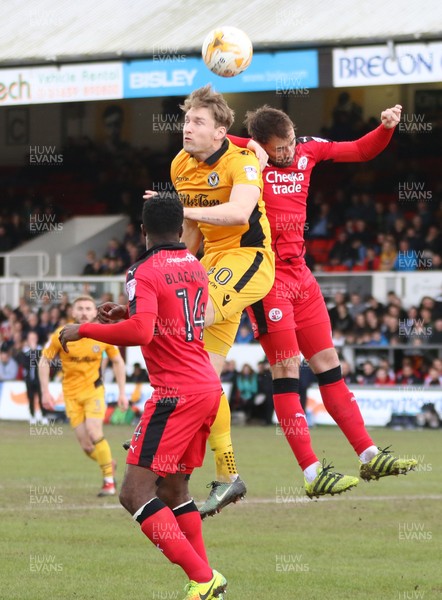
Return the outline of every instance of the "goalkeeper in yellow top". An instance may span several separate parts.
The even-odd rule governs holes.
[[[103,476],[103,485],[98,496],[110,496],[116,493],[114,474],[115,463],[112,458],[110,447],[103,433],[103,423],[106,407],[104,397],[104,387],[101,378],[101,363],[104,350],[112,363],[119,390],[118,406],[123,409],[127,409],[128,405],[124,390],[126,378],[125,364],[117,347],[86,338],[70,344],[68,353],[64,351],[59,341],[60,327],[52,334],[43,351],[39,365],[39,373],[42,390],[43,405],[50,410],[54,405],[54,400],[49,391],[50,366],[57,357],[61,358],[62,386],[67,415],[82,449],[89,457],[98,462]],[[94,299],[84,294],[73,301],[72,315],[76,323],[92,322],[97,317],[97,310]]]
[[[171,164],[171,180],[184,207],[184,231],[182,240],[193,254],[197,253],[202,240],[204,240],[204,256],[202,262],[209,275],[209,301],[205,311],[204,343],[214,369],[220,374],[227,354],[235,339],[242,311],[264,297],[271,288],[274,280],[274,255],[271,248],[270,229],[262,197],[263,184],[258,161],[254,153],[237,147],[228,140],[226,135],[234,120],[234,114],[221,95],[207,85],[194,91],[181,107],[185,115],[183,131],[183,147]],[[209,443],[215,455],[216,475],[209,498],[200,510],[201,516],[213,515],[229,503],[234,502],[245,494],[246,489],[237,472],[230,434],[230,409],[226,395],[222,394],[217,417],[211,428]],[[149,199],[154,193],[147,191],[144,198]]]

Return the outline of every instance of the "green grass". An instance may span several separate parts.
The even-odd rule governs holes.
[[[229,600],[283,599],[322,600],[383,600],[407,598],[430,600],[442,597],[441,550],[442,498],[440,448],[440,431],[393,431],[377,428],[371,433],[379,446],[392,445],[397,454],[419,456],[418,472],[367,484],[362,481],[354,491],[330,500],[304,501],[301,472],[297,468],[285,439],[271,427],[234,428],[233,432],[238,467],[250,490],[245,501],[226,508],[223,513],[204,522],[204,534],[211,564],[229,579]],[[95,496],[101,484],[97,466],[83,455],[67,425],[47,435],[31,435],[28,424],[2,422],[0,443],[1,469],[0,599],[5,600],[141,600],[184,599],[185,576],[178,567],[171,565],[147,540],[114,498],[100,499]],[[317,456],[331,460],[338,471],[356,475],[358,466],[354,453],[337,428],[317,428],[311,431]],[[213,479],[213,461],[209,450],[205,465],[192,476],[191,488],[197,502],[205,500],[207,483]],[[118,461],[121,480],[125,454],[119,443],[130,436],[131,428],[113,426],[105,430]]]

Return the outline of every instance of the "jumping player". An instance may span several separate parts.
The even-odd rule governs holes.
[[[222,599],[227,583],[225,578],[209,566],[203,539],[201,517],[188,489],[188,481],[194,468],[202,465],[207,439],[218,409],[222,386],[204,348],[202,334],[208,298],[208,278],[204,268],[179,240],[182,232],[183,208],[175,194],[161,194],[144,203],[142,232],[146,237],[146,253],[127,271],[126,286],[129,303],[126,309],[116,304],[105,309],[109,321],[124,318],[120,323],[68,325],[61,331],[60,342],[67,351],[72,341],[85,337],[125,346],[140,345],[154,390],[152,397],[146,402],[144,412],[132,438],[128,452],[126,473],[120,494],[120,502],[140,525],[143,532],[164,554],[171,562],[180,565],[190,579],[185,600]]]
[[[104,398],[104,388],[101,378],[101,363],[104,350],[112,363],[119,390],[118,405],[125,410],[128,406],[125,390],[126,375],[125,364],[117,347],[113,345],[96,343],[91,340],[84,340],[73,345],[68,354],[63,350],[58,338],[61,328],[58,328],[52,335],[43,350],[39,364],[39,375],[41,384],[43,405],[48,409],[53,409],[55,402],[49,391],[50,365],[58,356],[61,360],[61,366],[63,377],[62,386],[67,416],[79,443],[86,455],[97,462],[103,474],[103,484],[98,496],[110,496],[116,493],[114,474],[115,463],[112,458],[110,446],[103,433],[103,422],[106,406]],[[77,324],[92,322],[98,314],[94,299],[90,296],[84,295],[73,300],[72,315]]]
[[[204,256],[201,262],[209,273],[209,298],[206,314],[206,327],[204,331],[204,343],[216,372],[220,374],[227,354],[234,342],[242,311],[265,296],[274,282],[274,255],[271,249],[270,230],[262,198],[262,180],[258,162],[253,152],[238,148],[227,140],[226,135],[234,120],[234,114],[221,94],[215,92],[209,84],[196,90],[186,99],[182,108],[185,116],[183,132],[183,147],[171,164],[171,180],[184,207],[184,233],[182,239],[192,254],[196,254],[204,237]],[[209,442],[215,457],[216,477],[208,499],[200,509],[202,517],[215,514],[223,507],[243,496],[247,490],[237,472],[230,434],[230,409],[227,398],[223,392],[217,417],[212,427]],[[150,198],[153,193],[147,191],[144,198]]]
[[[313,450],[305,415],[299,399],[299,356],[301,352],[318,378],[319,388],[325,407],[341,429],[360,459],[360,476],[366,480],[404,473],[415,467],[417,461],[395,458],[390,451],[378,449],[366,431],[355,397],[344,382],[337,353],[333,346],[330,320],[320,288],[304,260],[305,247],[304,236],[307,196],[312,169],[319,161],[350,162],[368,161],[378,155],[388,144],[401,115],[401,105],[397,105],[381,112],[381,125],[356,141],[346,142],[335,142],[313,137],[296,138],[294,125],[285,112],[266,106],[246,114],[246,125],[252,141],[230,136],[235,144],[257,149],[255,141],[264,149],[270,161],[263,171],[265,204],[271,227],[273,248],[276,256],[276,275],[274,285],[268,295],[248,308],[254,330],[269,360],[272,369],[275,411],[286,438],[304,474],[306,492],[309,497],[340,493],[356,485],[359,479],[334,472],[330,466],[321,465]]]

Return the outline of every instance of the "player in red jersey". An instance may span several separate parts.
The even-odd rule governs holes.
[[[342,475],[321,464],[313,450],[305,415],[299,396],[299,357],[301,352],[318,378],[319,388],[325,406],[359,456],[361,478],[368,480],[406,472],[415,466],[416,461],[396,458],[387,450],[378,449],[366,431],[360,411],[354,396],[343,380],[338,355],[333,346],[330,320],[320,288],[304,260],[305,248],[304,237],[307,197],[311,173],[314,166],[321,161],[356,162],[368,161],[378,155],[388,144],[401,115],[402,106],[397,105],[381,112],[381,125],[358,140],[347,142],[335,142],[315,137],[296,137],[294,124],[284,112],[267,106],[247,113],[246,125],[253,140],[231,137],[234,144],[258,150],[256,142],[264,149],[270,159],[263,171],[264,187],[264,199],[272,233],[272,245],[276,258],[276,274],[274,286],[267,296],[247,309],[256,333],[272,367],[275,412],[289,444],[304,474],[306,494],[310,497],[344,492],[358,483],[358,478]]]
[[[154,390],[152,397],[146,402],[144,412],[131,440],[125,476],[120,495],[121,503],[141,526],[142,531],[164,554],[171,562],[180,565],[190,579],[185,600],[222,598],[227,584],[225,578],[209,566],[202,535],[201,517],[188,489],[188,480],[194,468],[202,465],[207,439],[219,405],[221,390],[219,378],[212,366],[202,340],[205,310],[208,300],[208,278],[204,268],[179,240],[183,230],[183,207],[175,194],[159,194],[144,204],[142,230],[147,242],[147,252],[127,271],[126,288],[129,301],[127,309],[117,305],[108,305],[105,310],[107,321],[123,320],[118,323],[66,325],[60,333],[60,342],[67,352],[68,343],[86,337],[123,346],[140,345]]]

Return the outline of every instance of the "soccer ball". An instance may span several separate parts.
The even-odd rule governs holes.
[[[250,65],[253,54],[253,48],[250,40],[246,33],[237,28],[229,26],[224,26],[213,30],[207,35],[203,43],[202,50],[202,57],[207,67],[216,74],[223,77],[233,77],[244,71]]]

